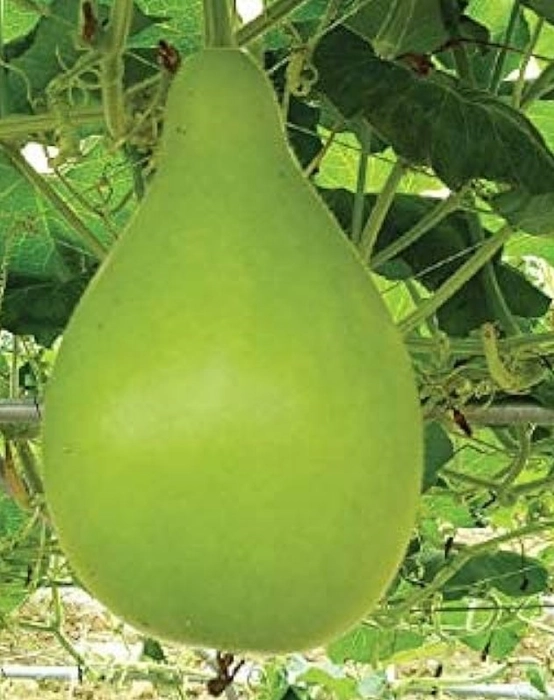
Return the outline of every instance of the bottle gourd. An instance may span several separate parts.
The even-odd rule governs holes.
[[[236,48],[208,48],[187,59],[175,78],[169,95],[157,174],[146,197],[83,296],[67,329],[47,392],[44,434],[44,479],[47,502],[62,546],[80,581],[119,616],[154,637],[235,651],[281,652],[315,647],[342,633],[369,611],[390,584],[402,559],[417,511],[422,459],[421,421],[411,366],[400,338],[361,260],[302,175],[286,144],[279,108],[268,80],[247,54]]]

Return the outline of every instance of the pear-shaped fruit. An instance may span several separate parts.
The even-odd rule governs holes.
[[[355,252],[301,174],[287,147],[277,104],[268,80],[240,49],[206,49],[187,60],[171,86],[157,175],[143,204],[84,295],[67,331],[47,393],[44,442],[46,496],[60,541],[80,580],[115,612],[150,635],[229,650],[284,651],[313,647],[343,632],[371,608],[389,585],[403,556],[417,508],[422,458],[421,421],[409,359],[374,285]]]

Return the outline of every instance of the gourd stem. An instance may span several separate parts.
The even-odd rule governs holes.
[[[435,312],[470,280],[503,246],[512,234],[511,227],[505,226],[493,236],[484,242],[480,249],[445,282],[436,290],[434,294],[412,313],[403,320],[399,325],[401,332],[406,335],[413,331],[418,325]]]
[[[231,48],[237,46],[229,4],[229,0],[203,0],[204,16],[204,44],[206,48]]]
[[[133,15],[133,0],[117,0],[112,7],[109,22],[101,48],[102,58],[100,63],[102,98],[106,123],[111,136],[117,141],[125,136],[127,122],[123,86],[123,77],[124,71],[123,54]]]

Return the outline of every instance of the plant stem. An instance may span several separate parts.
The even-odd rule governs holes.
[[[406,163],[399,157],[390,170],[386,181],[382,189],[379,193],[370,214],[367,222],[361,234],[361,239],[359,247],[362,258],[369,263],[377,238],[387,214],[391,207],[400,182],[406,171]]]
[[[133,0],[114,0],[112,6],[108,25],[102,46],[102,57],[100,63],[100,79],[102,90],[102,99],[106,124],[109,132],[116,142],[126,134],[127,124],[123,85],[124,66],[123,55],[132,20],[134,5]]]
[[[521,111],[528,109],[534,101],[539,100],[553,89],[554,85],[554,60],[552,60],[542,71],[537,78],[527,84],[524,88],[521,100],[520,107]]]
[[[496,483],[493,482],[484,478],[460,472],[450,467],[443,467],[441,470],[441,476],[446,476],[474,487],[481,488],[491,491],[495,489]]]
[[[451,194],[446,198],[440,202],[417,222],[414,226],[403,234],[396,240],[380,252],[376,253],[371,260],[370,266],[372,270],[378,270],[379,267],[397,255],[412,244],[450,214],[459,208],[461,202],[466,192],[466,188],[463,188],[459,191]]]
[[[263,13],[237,31],[236,38],[238,45],[245,45],[257,39],[267,31],[272,28],[293,11],[302,5],[308,0],[276,0],[264,9]]]
[[[514,0],[505,34],[502,43],[502,47],[497,53],[492,73],[489,82],[489,91],[494,94],[497,94],[502,78],[506,57],[513,33],[520,15],[520,0]]]
[[[18,138],[29,138],[38,133],[54,130],[58,125],[58,116],[51,113],[34,115],[11,115],[0,120],[0,141],[14,140]],[[80,126],[94,125],[102,122],[103,116],[103,111],[99,108],[83,108],[68,111],[68,117],[73,125]]]
[[[531,424],[538,425],[554,425],[554,408],[550,408],[534,403],[523,403],[503,404],[485,406],[466,404],[463,409],[464,415],[470,424],[477,424],[490,426]]]
[[[545,20],[543,17],[538,17],[534,30],[521,62],[520,64],[518,76],[512,93],[512,105],[515,109],[519,109],[521,105],[525,84],[526,82],[527,71],[534,49],[539,39],[541,33],[544,26]]]
[[[229,4],[229,0],[203,0],[204,16],[204,44],[206,48],[228,48],[237,46],[231,15]]]
[[[462,36],[459,25],[460,7],[457,0],[442,0],[440,6],[443,22],[452,43],[452,53],[457,72],[460,79],[471,85],[475,85],[475,80],[472,67],[467,52],[466,48],[462,41]]]
[[[416,328],[421,322],[434,313],[469,281],[502,247],[512,234],[511,226],[505,226],[484,243],[478,251],[465,263],[461,266],[437,289],[433,295],[399,324],[401,332],[406,336]]]
[[[535,358],[541,354],[554,353],[554,332],[532,334],[516,336],[498,340],[499,347],[504,351],[517,351]],[[467,338],[463,339],[448,339],[448,353],[453,357],[483,356],[482,340],[475,338]],[[413,353],[435,355],[442,347],[442,341],[432,338],[425,338],[417,337],[406,339],[407,344]]]
[[[107,255],[108,249],[104,244],[99,241],[68,203],[63,199],[50,184],[33,169],[17,149],[10,144],[0,143],[0,150],[7,156],[11,163],[25,178],[35,188],[51,203],[73,231],[79,235],[85,245],[98,259],[102,259]]]
[[[15,439],[14,443],[16,451],[23,469],[24,474],[33,494],[43,494],[44,492],[42,481],[39,475],[39,469],[36,456],[31,449],[30,444],[28,440]]]
[[[518,426],[516,430],[519,446],[518,452],[515,455],[501,483],[496,490],[497,499],[501,504],[506,497],[512,495],[512,486],[521,473],[527,465],[531,454],[531,432],[527,426]]]
[[[549,476],[534,480],[514,486],[511,490],[511,494],[514,499],[539,492],[545,490],[551,491],[554,484],[554,476],[550,475]]]
[[[352,213],[351,238],[355,245],[359,247],[362,237],[365,209],[365,200],[367,171],[369,159],[369,154],[367,146],[367,139],[370,137],[365,135],[359,139],[360,145],[360,149],[358,165],[356,189]]]
[[[491,261],[488,261],[483,267],[480,273],[485,292],[486,301],[491,306],[490,310],[494,318],[499,324],[506,335],[519,335],[521,331],[519,326],[513,316],[498,282],[495,269]],[[466,212],[465,215],[470,236],[471,243],[477,245],[482,245],[486,239],[478,216],[472,212]]]

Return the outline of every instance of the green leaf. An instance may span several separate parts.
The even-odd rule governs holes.
[[[364,3],[360,9],[345,21],[344,25],[365,39],[372,43],[377,53],[386,56],[397,56],[407,53],[415,53],[424,54],[435,50],[451,38],[443,23],[440,0],[402,0],[391,3],[390,0],[376,0],[372,2]]]
[[[356,627],[343,636],[329,645],[327,649],[327,656],[335,663],[343,663],[348,660],[363,663],[374,663],[378,658],[378,649],[380,629],[366,625],[361,625]]]
[[[547,682],[548,680],[548,676],[544,669],[536,666],[528,665],[525,670],[525,674],[531,686],[541,693],[547,698],[549,693]]]
[[[483,660],[490,659],[504,661],[516,648],[523,638],[527,629],[527,625],[513,616],[506,618],[504,617],[497,622],[493,630],[474,634],[461,637],[461,641],[471,648],[481,653]]]
[[[335,675],[322,668],[312,666],[298,677],[297,681],[314,686],[318,686],[328,695],[339,700],[350,700],[357,696],[357,682],[354,678],[350,678],[342,675]]]
[[[62,227],[57,212],[43,201],[25,179],[20,176],[6,161],[0,158],[0,189],[4,202],[0,215],[0,258],[7,268],[7,280],[0,306],[0,321],[5,329],[16,333],[33,335],[41,342],[48,346],[63,331],[75,305],[98,264],[82,248],[73,234]]]
[[[517,189],[508,192],[504,192],[494,196],[490,202],[495,211],[505,218],[512,226],[532,235],[549,236],[554,235],[554,191],[544,194],[534,195],[522,189]]]
[[[473,179],[484,179],[521,186],[536,194],[554,190],[554,156],[548,149],[540,133],[527,118],[495,96],[457,84],[443,74],[424,80],[402,66],[377,58],[367,43],[345,28],[338,28],[325,35],[316,48],[313,59],[320,76],[318,89],[325,94],[346,119],[363,114],[381,137],[388,141],[397,153],[413,163],[429,165],[450,188],[456,190]]]
[[[554,7],[551,0],[522,0],[522,4],[523,4],[534,11],[541,17],[552,24],[554,24]]]
[[[0,321],[5,329],[20,335],[34,335],[38,342],[47,347],[62,333],[70,317],[88,282],[87,277],[76,277],[66,282],[60,282],[54,279],[31,278],[17,275],[10,275],[4,294],[0,314]]]
[[[146,657],[146,660],[152,660],[158,662],[167,662],[167,658],[162,646],[158,641],[152,638],[148,637],[143,640],[142,657]]]
[[[445,600],[458,600],[469,595],[476,597],[483,595],[492,588],[512,598],[520,598],[548,591],[549,581],[548,571],[539,560],[509,551],[499,551],[488,553],[478,554],[471,559],[451,578],[446,583],[442,591]],[[432,580],[438,571],[444,564],[444,557],[438,556],[429,561],[426,569],[425,580]]]
[[[0,615],[8,614],[21,605],[31,592],[30,581],[33,570],[39,561],[40,526],[36,525],[27,533],[26,529],[29,515],[21,509],[0,490]]]
[[[425,463],[422,490],[425,491],[436,483],[438,474],[441,468],[452,459],[454,453],[453,446],[446,432],[438,422],[432,422],[425,426],[424,440],[425,447],[424,451],[425,455]]]
[[[470,528],[478,526],[476,519],[472,510],[468,505],[460,500],[455,494],[448,490],[436,486],[428,491],[422,498],[421,505],[421,516],[424,521],[447,523],[453,527]],[[440,551],[441,561],[444,561],[443,551]]]
[[[368,625],[359,625],[328,646],[327,651],[328,656],[335,663],[340,664],[350,661],[374,664],[379,660],[390,659],[400,652],[419,648],[423,643],[426,637],[418,632],[406,629],[392,629],[372,627]]]

